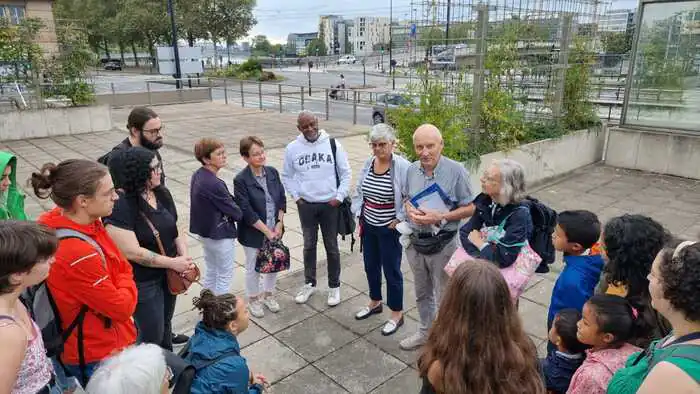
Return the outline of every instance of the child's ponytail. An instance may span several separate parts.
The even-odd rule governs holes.
[[[610,347],[615,348],[619,347],[626,343],[634,342],[639,334],[640,330],[644,328],[646,324],[639,310],[634,307],[624,298],[617,296],[604,294],[592,296],[588,302],[595,312],[596,320],[600,332],[611,334],[614,339],[609,344]]]
[[[237,299],[235,295],[231,294],[214,295],[210,290],[204,289],[200,292],[200,296],[193,299],[193,305],[202,312],[202,320],[205,326],[211,329],[218,329],[225,330],[230,322],[234,321],[238,318],[236,309]]]

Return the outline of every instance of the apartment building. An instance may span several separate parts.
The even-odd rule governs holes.
[[[37,42],[47,54],[58,52],[58,47],[55,24],[52,5],[53,1],[49,0],[0,0],[0,17],[9,19],[10,23],[17,24],[22,20],[26,18],[38,18],[42,20],[44,25],[37,38]]]
[[[318,37],[318,32],[313,32],[311,33],[292,33],[288,35],[286,48],[287,52],[286,54],[290,56],[306,56],[306,48],[310,43]]]
[[[635,10],[629,9],[613,9],[600,16],[598,31],[603,32],[633,32],[635,21]]]
[[[349,40],[352,44],[355,55],[363,56],[372,53],[375,46],[381,44],[388,46],[390,39],[390,22],[388,17],[370,17],[364,16],[354,18]]]

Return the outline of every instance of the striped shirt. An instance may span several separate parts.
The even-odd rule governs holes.
[[[362,184],[362,191],[364,198],[363,213],[363,217],[366,223],[375,226],[386,226],[396,218],[396,212],[394,200],[393,179],[390,167],[384,174],[376,174],[374,171],[374,163],[373,163]]]

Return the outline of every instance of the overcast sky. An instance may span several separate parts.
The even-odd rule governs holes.
[[[389,0],[257,0],[257,6],[254,13],[259,23],[251,31],[250,37],[259,34],[266,35],[273,43],[285,43],[288,34],[293,32],[298,33],[317,31],[319,15],[330,14],[337,14],[349,18],[361,16],[389,16]],[[411,0],[393,0],[393,17],[400,20],[411,20]],[[617,0],[612,3],[602,7],[623,8],[634,8],[638,5],[636,0]]]

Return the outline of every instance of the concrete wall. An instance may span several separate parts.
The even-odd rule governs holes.
[[[191,89],[186,89],[167,91],[137,92],[128,93],[102,94],[96,95],[96,101],[98,104],[109,105],[115,107],[142,105],[147,105],[170,104],[212,101],[211,90],[208,88],[193,88]]]
[[[605,164],[612,166],[633,169],[697,179],[700,179],[700,134],[681,133],[668,131],[651,131],[616,127],[610,129]]]
[[[471,177],[472,190],[476,193],[482,191],[479,179],[493,160],[508,158],[519,162],[525,167],[528,188],[541,184],[579,168],[602,160],[605,138],[605,131],[604,126],[596,129],[576,131],[557,139],[548,139],[527,144],[510,151],[504,152],[500,151],[482,155],[478,166],[468,166]]]
[[[96,105],[98,106],[55,108],[38,110],[17,111],[0,114],[0,141],[17,140],[31,138],[40,138],[112,130],[111,108],[106,105]]]

